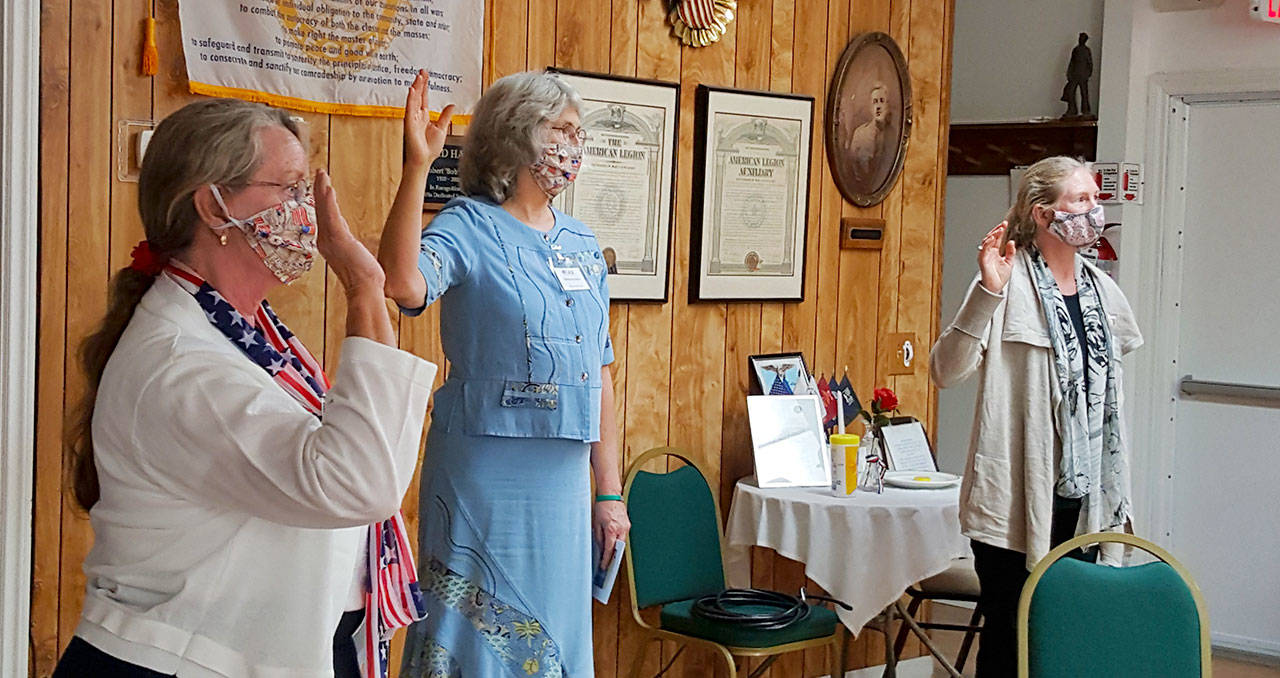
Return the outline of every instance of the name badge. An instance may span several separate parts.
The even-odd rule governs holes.
[[[554,410],[558,409],[558,385],[553,383],[506,381],[502,398],[500,403],[502,407],[543,409]]]
[[[568,266],[564,267],[552,265],[551,269],[559,281],[563,291],[573,291],[590,290],[590,285],[578,266]]]

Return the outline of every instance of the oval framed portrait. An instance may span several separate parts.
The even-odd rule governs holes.
[[[825,135],[827,156],[835,182],[845,199],[859,206],[872,206],[882,201],[895,184],[902,169],[912,124],[912,94],[910,78],[902,52],[891,36],[881,32],[869,32],[858,35],[846,46],[833,75],[827,98]]]

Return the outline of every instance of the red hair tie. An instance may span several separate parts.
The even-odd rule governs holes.
[[[145,275],[154,276],[160,273],[166,265],[167,257],[160,255],[152,249],[148,240],[143,239],[131,251],[132,261],[129,268]]]

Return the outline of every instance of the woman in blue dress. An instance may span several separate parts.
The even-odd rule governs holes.
[[[429,617],[410,628],[402,670],[404,676],[593,676],[591,610],[591,539],[610,545],[625,537],[630,525],[622,502],[612,380],[606,263],[590,228],[550,206],[551,199],[577,176],[585,135],[579,128],[580,97],[555,74],[528,72],[501,78],[486,91],[475,109],[459,171],[465,197],[452,200],[423,230],[421,208],[428,168],[440,151],[451,112],[447,107],[435,124],[428,120],[425,71],[412,84],[405,116],[405,162],[401,183],[382,237],[379,259],[387,274],[386,292],[410,316],[440,299],[442,344],[451,369],[437,395],[420,480],[419,572]],[[591,473],[597,486],[593,510]]]

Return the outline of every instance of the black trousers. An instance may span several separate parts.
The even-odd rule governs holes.
[[[124,661],[106,653],[78,637],[73,637],[55,669],[52,678],[173,678],[172,674],[165,674]],[[335,678],[359,678],[360,674],[355,646],[352,636],[363,620],[363,610],[344,613],[334,637],[334,666]]]
[[[121,660],[102,651],[77,636],[72,638],[56,667],[52,678],[171,678],[173,674],[165,674]]]
[[[1016,627],[1017,608],[1023,586],[1029,575],[1025,553],[993,546],[977,541],[971,541],[975,567],[981,588],[980,599],[984,620],[977,657],[976,678],[1014,678],[1017,674],[1016,654],[1017,650]],[[1074,537],[1081,503],[1080,499],[1070,499],[1055,497],[1051,529],[1051,546],[1056,546]],[[1072,557],[1093,562],[1096,558],[1096,547],[1085,551],[1074,550]]]

